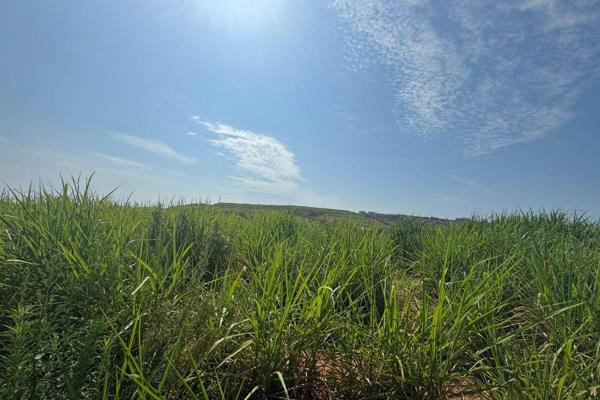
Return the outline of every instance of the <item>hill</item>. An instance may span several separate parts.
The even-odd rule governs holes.
[[[269,205],[234,203],[217,203],[212,205],[222,210],[248,216],[253,215],[259,212],[270,211],[284,211],[302,217],[313,220],[318,220],[324,222],[336,222],[345,221],[354,223],[361,226],[369,227],[390,225],[400,220],[415,220],[431,224],[449,224],[458,220],[454,220],[434,217],[426,217],[401,214],[387,214],[370,211],[363,211],[355,212],[346,210],[290,205]]]

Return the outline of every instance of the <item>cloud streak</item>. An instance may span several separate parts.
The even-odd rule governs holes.
[[[204,121],[194,116],[192,120],[217,136],[209,141],[213,145],[224,150],[235,159],[237,167],[246,172],[249,176],[231,177],[248,189],[256,191],[280,194],[291,194],[297,187],[302,178],[300,170],[295,161],[295,155],[278,140],[273,137],[264,134],[237,128],[226,124]]]
[[[196,159],[179,153],[165,143],[136,136],[115,132],[111,132],[111,134],[115,139],[124,143],[153,153],[169,159],[175,160],[184,164],[192,164],[196,162]]]
[[[101,153],[96,153],[97,156],[105,160],[115,163],[127,166],[135,167],[139,168],[143,168],[147,167],[144,164],[130,160],[115,156],[105,154]]]
[[[571,2],[555,0],[472,1],[466,0],[438,1],[330,0],[329,4],[345,23],[348,53],[353,61],[353,67],[362,67],[365,58],[373,58],[388,68],[392,77],[392,88],[396,104],[395,113],[399,124],[422,136],[450,135],[463,144],[466,155],[481,155],[503,147],[540,138],[559,128],[573,118],[573,106],[580,93],[600,71],[600,3],[596,1]]]

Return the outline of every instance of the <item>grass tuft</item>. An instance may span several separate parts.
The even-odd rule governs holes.
[[[0,399],[52,398],[69,399],[327,399],[331,398],[450,399],[594,399],[600,391],[600,225],[581,216],[559,212],[502,214],[443,225],[426,224],[417,220],[402,220],[392,226],[354,224],[351,220],[310,220],[284,211],[256,211],[246,216],[206,204],[190,206],[120,204],[94,192],[90,180],[74,179],[55,189],[43,187],[4,191],[0,197]]]

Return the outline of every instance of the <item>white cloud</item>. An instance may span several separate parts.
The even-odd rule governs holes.
[[[190,131],[189,131],[186,133],[190,136],[197,136],[198,134],[198,133]]]
[[[52,187],[60,188],[61,177],[68,180],[72,177],[87,177],[95,174],[92,182],[94,191],[100,194],[106,194],[119,186],[118,194],[112,197],[123,200],[130,198],[136,201],[156,201],[159,195],[163,198],[182,196],[190,197],[197,193],[193,185],[198,183],[198,178],[188,181],[178,173],[163,168],[155,167],[142,168],[137,166],[125,167],[123,163],[115,160],[120,158],[97,153],[87,153],[83,151],[69,151],[65,149],[56,149],[41,145],[7,143],[8,145],[0,146],[0,193],[3,187],[26,188],[32,183],[44,182]],[[119,159],[127,162],[131,160]],[[31,160],[37,161],[32,164]]]
[[[569,2],[562,0],[523,0],[518,2],[515,7],[524,11],[535,11],[544,13],[547,18],[546,22],[549,29],[556,29],[572,27],[584,24],[596,23],[600,21],[600,11],[597,7],[595,10],[590,6],[598,5],[598,2],[594,0],[589,1]]]
[[[210,139],[210,143],[223,149],[235,158],[237,167],[247,172],[250,177],[234,177],[234,179],[249,189],[262,192],[285,194],[290,194],[296,190],[298,183],[302,178],[300,171],[295,162],[295,155],[282,144],[279,140],[267,135],[237,128],[226,124],[203,121],[194,115],[192,120],[218,136],[214,139]]]
[[[293,181],[283,180],[273,180],[231,176],[233,177],[229,177],[239,183],[247,189],[258,192],[276,194],[288,194],[290,195],[295,193],[297,189],[297,183]]]
[[[163,156],[163,157],[175,160],[185,164],[192,164],[197,161],[193,158],[176,152],[173,148],[159,141],[151,140],[136,136],[115,132],[111,132],[111,135],[116,139],[126,144],[143,149],[150,152]]]
[[[363,67],[365,58],[372,57],[389,68],[392,78],[392,87],[397,105],[395,110],[399,124],[422,136],[450,134],[463,144],[467,155],[481,155],[502,147],[543,137],[569,121],[574,115],[572,108],[579,94],[589,81],[598,76],[600,51],[600,3],[596,1],[573,2],[554,0],[475,1],[463,0],[436,2],[429,0],[394,1],[378,0],[330,0],[330,5],[346,23],[349,54],[354,61],[353,68]]]
[[[108,161],[110,161],[119,164],[135,167],[141,168],[146,167],[144,164],[130,160],[126,159],[101,153],[96,153],[96,155]]]

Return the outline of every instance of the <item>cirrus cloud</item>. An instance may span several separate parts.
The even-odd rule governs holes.
[[[127,144],[159,155],[171,159],[178,161],[184,164],[195,164],[196,159],[179,153],[168,145],[162,142],[141,137],[117,132],[111,132],[111,134],[115,139]]]
[[[143,164],[138,162],[107,154],[101,153],[95,153],[97,156],[103,159],[114,163],[132,167],[144,168],[147,167]]]
[[[296,164],[294,153],[287,149],[283,143],[273,137],[264,134],[237,128],[227,124],[205,121],[194,115],[191,120],[218,136],[208,141],[213,145],[222,149],[235,158],[237,167],[246,172],[249,176],[232,178],[248,189],[256,191],[283,194],[291,194],[297,187],[299,181],[303,180],[299,168]]]
[[[600,2],[547,0],[476,1],[462,0],[441,1],[331,0],[329,4],[345,23],[348,50],[354,61],[353,67],[363,67],[365,59],[372,58],[389,67],[396,106],[395,111],[399,124],[422,136],[451,135],[462,144],[467,155],[481,155],[503,147],[540,138],[559,128],[574,117],[573,106],[579,95],[591,80],[598,77],[600,61]]]

